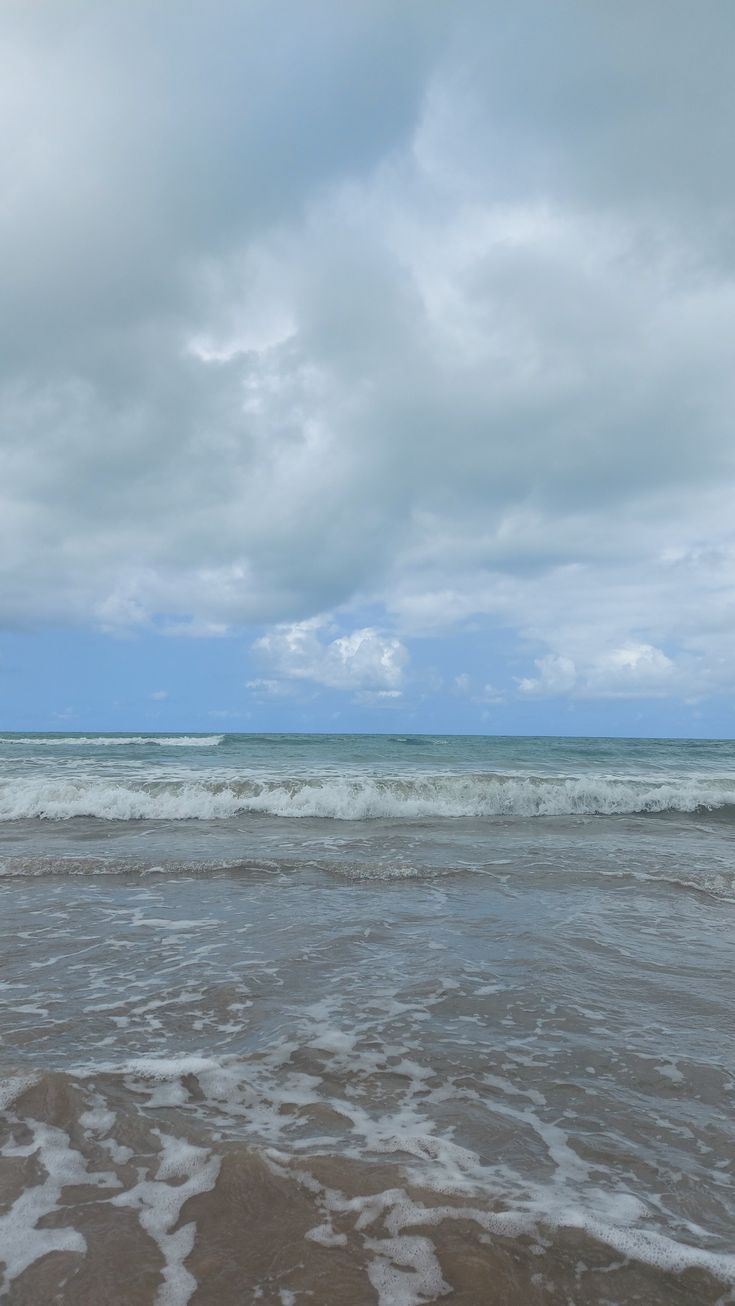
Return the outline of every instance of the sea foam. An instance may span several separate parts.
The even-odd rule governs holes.
[[[53,820],[88,817],[110,820],[213,820],[249,813],[298,818],[314,817],[339,820],[580,816],[650,814],[735,808],[735,784],[732,779],[670,779],[660,782],[630,778],[510,776],[495,774],[464,774],[377,778],[363,775],[348,777],[240,779],[213,779],[196,776],[176,781],[117,779],[17,777],[0,784],[0,820],[39,818]]]
[[[23,745],[31,747],[84,747],[157,746],[166,748],[175,747],[191,748],[196,747],[215,747],[223,742],[224,735],[215,735],[133,736],[98,735],[94,736],[70,735],[38,736],[0,736],[0,745]]]

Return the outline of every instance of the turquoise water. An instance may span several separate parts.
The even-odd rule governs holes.
[[[519,737],[379,734],[369,735],[329,734],[222,734],[199,735],[46,733],[29,735],[0,733],[0,757],[8,766],[46,758],[46,749],[53,749],[55,757],[100,759],[98,749],[125,749],[132,759],[158,766],[163,759],[196,759],[197,768],[241,766],[249,770],[339,771],[342,767],[392,772],[460,770],[485,772],[494,770],[552,774],[583,772],[633,774],[713,774],[735,779],[735,741],[549,737]]]

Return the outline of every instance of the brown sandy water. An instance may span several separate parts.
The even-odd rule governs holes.
[[[368,1165],[333,1157],[301,1155],[298,1160],[275,1149],[255,1150],[202,1133],[185,1113],[165,1108],[136,1112],[119,1083],[103,1078],[81,1083],[62,1075],[49,1075],[19,1092],[10,1114],[13,1143],[5,1148],[1,1200],[11,1209],[32,1194],[37,1228],[31,1245],[21,1235],[10,1250],[11,1285],[6,1300],[25,1306],[57,1301],[91,1305],[147,1306],[151,1302],[188,1300],[196,1306],[237,1306],[244,1302],[287,1303],[303,1300],[346,1306],[378,1300],[395,1303],[445,1299],[468,1306],[478,1303],[518,1304],[623,1301],[668,1305],[723,1301],[723,1284],[702,1268],[690,1267],[681,1272],[628,1260],[580,1228],[524,1225],[503,1206],[479,1195],[469,1200],[408,1184],[399,1165]],[[196,1075],[186,1076],[186,1093],[199,1096]]]
[[[90,862],[63,865],[61,874],[13,874],[0,883],[5,932],[0,1155],[0,1256],[5,1263],[4,1298],[11,1303],[120,1304],[351,1303],[416,1306],[423,1302],[689,1305],[733,1301],[733,1094],[728,921],[734,905],[716,894],[614,874],[614,859],[589,876],[582,832],[555,827],[545,856],[454,872],[371,876],[353,864],[247,863],[238,868],[90,874]]]

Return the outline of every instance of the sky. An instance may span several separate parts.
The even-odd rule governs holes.
[[[0,728],[8,730],[348,730],[735,737],[735,175],[732,164],[734,6],[730,0],[622,0],[603,6],[580,0],[349,0],[6,0],[0,11]]]

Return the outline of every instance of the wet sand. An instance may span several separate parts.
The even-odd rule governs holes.
[[[82,1084],[62,1075],[50,1075],[20,1091],[10,1110],[12,1143],[5,1143],[1,1190],[3,1211],[30,1198],[37,1220],[31,1237],[18,1219],[9,1263],[15,1274],[5,1299],[17,1306],[62,1302],[85,1306],[137,1306],[188,1301],[194,1306],[234,1306],[257,1301],[282,1306],[304,1299],[331,1306],[447,1300],[462,1306],[561,1306],[619,1301],[657,1306],[712,1306],[724,1300],[723,1284],[696,1265],[679,1272],[629,1261],[580,1229],[543,1227],[523,1231],[517,1216],[477,1199],[472,1202],[407,1185],[399,1166],[366,1166],[336,1158],[300,1156],[297,1162],[272,1148],[260,1152],[199,1136],[174,1108],[149,1109],[144,1120],[118,1082],[100,1079]],[[198,1096],[196,1076],[189,1076],[186,1092]]]

